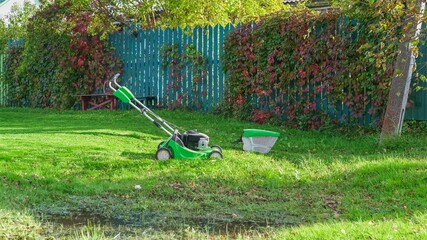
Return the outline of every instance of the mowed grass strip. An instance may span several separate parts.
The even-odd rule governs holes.
[[[158,111],[159,115],[185,129],[196,129],[209,135],[211,144],[219,144],[224,150],[224,160],[172,160],[161,163],[153,159],[157,145],[168,136],[135,111],[99,111],[85,112],[0,108],[0,217],[3,221],[0,237],[43,236],[80,236],[82,229],[73,234],[69,230],[51,231],[61,224],[71,224],[68,219],[100,220],[106,227],[92,227],[99,236],[116,236],[117,232],[133,232],[127,237],[145,238],[239,237],[246,238],[397,238],[427,238],[427,134],[404,135],[398,139],[378,145],[378,134],[361,134],[349,131],[344,134],[331,131],[326,132],[293,130],[277,126],[261,125],[227,119],[207,113],[174,111]],[[265,155],[242,151],[242,146],[234,143],[246,128],[256,128],[281,132],[281,136],[271,152]],[[16,224],[35,226],[25,230],[9,227]],[[147,236],[143,229],[158,229]],[[25,217],[15,218],[21,212]],[[119,230],[124,226],[132,230]],[[227,231],[234,227],[232,235]]]

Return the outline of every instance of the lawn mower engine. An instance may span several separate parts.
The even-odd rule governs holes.
[[[196,130],[191,130],[184,132],[182,135],[182,140],[185,146],[193,150],[198,150],[207,148],[209,144],[209,138],[206,134],[200,133]]]

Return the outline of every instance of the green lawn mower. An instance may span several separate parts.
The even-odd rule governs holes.
[[[117,74],[109,81],[109,86],[113,92],[114,96],[118,98],[122,101],[129,104],[140,112],[159,128],[166,132],[170,137],[159,144],[155,156],[157,160],[167,160],[172,158],[179,159],[200,159],[217,158],[222,159],[222,150],[220,146],[216,145],[209,146],[209,138],[206,134],[200,133],[196,130],[192,130],[186,131],[182,134],[180,134],[176,125],[169,123],[157,115],[136,98],[128,88],[121,86],[117,83],[117,79],[121,74]]]

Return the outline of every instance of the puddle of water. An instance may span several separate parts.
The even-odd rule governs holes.
[[[177,229],[172,226],[187,226],[192,228],[205,230],[206,232],[215,233],[221,235],[234,235],[251,230],[257,230],[268,227],[273,227],[278,225],[272,225],[265,221],[248,221],[232,219],[220,219],[198,218],[192,218],[172,217],[168,217],[167,224],[160,229],[168,231],[173,231]]]
[[[90,223],[103,226],[119,227],[121,226],[135,228],[148,228],[168,232],[181,230],[190,227],[194,229],[198,229],[203,231],[220,235],[236,235],[243,232],[262,229],[268,227],[289,227],[297,225],[296,222],[292,222],[290,218],[289,222],[274,223],[266,221],[251,221],[240,219],[227,218],[222,219],[218,219],[202,217],[193,217],[171,216],[163,215],[152,213],[139,214],[128,218],[127,220],[113,217],[108,217],[97,214],[85,212],[76,212],[66,215],[45,215],[43,220],[49,222],[62,225],[65,227],[75,227],[84,226]]]
[[[80,211],[82,212],[73,212],[65,214],[45,214],[40,218],[44,222],[48,222],[61,225],[65,227],[74,227],[85,226],[89,223],[99,225],[106,225],[114,227],[124,226],[129,227],[134,227],[140,225],[140,221],[136,221],[134,217],[126,220],[115,217],[110,217],[101,215],[101,214],[90,212]]]
[[[49,222],[62,225],[65,227],[69,227],[84,226],[88,224],[89,222],[95,224],[102,225],[111,224],[111,220],[108,218],[103,217],[92,213],[87,213],[81,212],[83,213],[73,213],[66,215],[47,215],[43,216],[43,221],[45,222]]]

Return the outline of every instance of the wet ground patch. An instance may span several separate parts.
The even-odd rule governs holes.
[[[267,219],[263,220],[255,220],[245,219],[232,215],[228,217],[187,216],[182,216],[178,214],[151,212],[136,213],[131,216],[108,216],[86,211],[74,211],[63,214],[48,214],[38,215],[41,221],[47,223],[73,229],[90,225],[97,225],[106,229],[128,229],[131,233],[130,229],[146,230],[164,232],[180,232],[184,229],[195,229],[202,232],[218,235],[235,236],[250,231],[261,231],[267,228],[278,228],[289,227],[298,225],[295,221],[296,217],[290,216],[284,220],[278,222],[277,220],[273,221]]]

